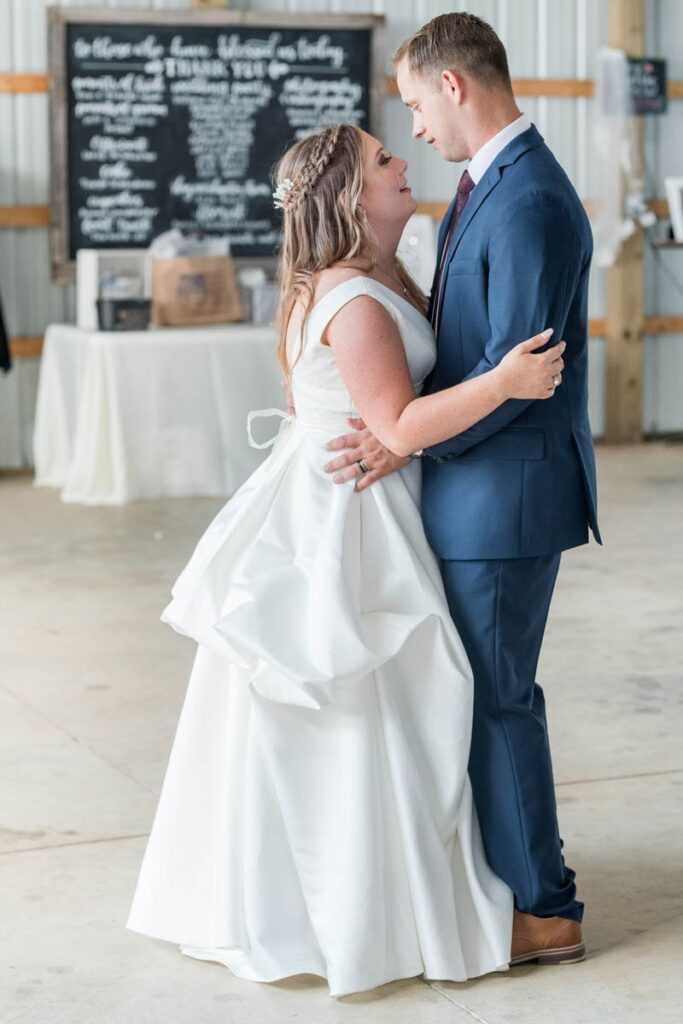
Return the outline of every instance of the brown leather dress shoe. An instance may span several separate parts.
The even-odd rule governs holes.
[[[514,910],[512,946],[510,965],[536,961],[540,965],[556,965],[579,962],[585,959],[585,950],[580,923],[574,920],[556,916],[545,918],[527,914]]]

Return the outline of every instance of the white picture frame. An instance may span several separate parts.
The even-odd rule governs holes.
[[[665,178],[666,195],[670,214],[674,238],[676,242],[683,243],[683,176]]]

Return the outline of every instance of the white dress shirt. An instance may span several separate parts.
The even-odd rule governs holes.
[[[470,176],[476,185],[502,150],[516,137],[526,131],[532,126],[529,117],[525,114],[521,114],[518,118],[501,130],[484,144],[471,159],[467,169]]]

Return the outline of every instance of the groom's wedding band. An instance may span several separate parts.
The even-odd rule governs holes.
[[[369,469],[362,458],[358,462],[358,464],[363,474],[368,473]]]
[[[555,388],[559,385],[560,381],[560,378],[558,377],[553,377],[553,384]]]

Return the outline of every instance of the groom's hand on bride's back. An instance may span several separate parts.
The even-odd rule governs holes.
[[[411,461],[411,457],[399,457],[383,446],[368,429],[362,419],[350,418],[348,422],[353,429],[353,433],[340,436],[327,443],[326,448],[331,451],[340,451],[344,453],[323,466],[325,471],[331,475],[334,482],[338,484],[355,479],[355,490],[360,491],[370,486],[378,480],[404,467]],[[359,464],[361,460],[368,469],[365,473]]]

